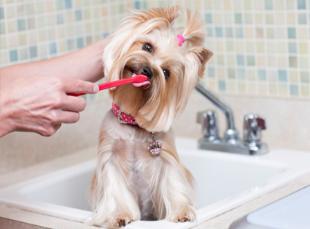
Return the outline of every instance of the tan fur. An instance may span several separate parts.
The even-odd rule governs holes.
[[[91,184],[94,213],[91,223],[97,225],[103,225],[110,228],[123,226],[133,221],[141,219],[165,219],[177,222],[189,221],[195,219],[195,213],[193,203],[193,182],[191,174],[181,163],[177,154],[171,125],[176,116],[185,106],[189,96],[198,80],[203,74],[205,64],[212,54],[202,46],[204,40],[202,24],[195,15],[188,13],[188,21],[184,31],[186,41],[182,47],[177,46],[177,33],[173,27],[173,23],[178,14],[178,7],[163,9],[152,9],[148,11],[137,12],[125,19],[118,30],[112,35],[103,55],[103,59],[106,79],[108,81],[129,77],[134,73],[138,74],[141,69],[146,66],[152,70],[153,75],[150,88],[137,88],[131,85],[120,87],[110,91],[113,102],[119,105],[122,111],[135,117],[139,127],[122,124],[109,111],[103,121],[99,141],[97,170]],[[151,131],[155,134],[155,138],[161,142],[162,146],[160,156],[152,156],[147,149],[152,139]],[[144,51],[141,47],[146,43],[150,43],[154,49],[152,53]],[[166,79],[162,70],[167,68],[170,72],[170,77]]]

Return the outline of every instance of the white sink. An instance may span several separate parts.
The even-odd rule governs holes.
[[[198,150],[196,144],[197,140],[183,139],[179,138],[176,143],[182,161],[193,174],[196,182],[196,190],[197,221],[190,223],[172,223],[164,221],[140,221],[130,224],[127,228],[158,228],[159,226],[163,228],[187,228],[206,220],[283,185],[308,171],[310,160],[310,153],[295,152],[283,150],[276,150],[264,156],[247,156]],[[0,202],[11,205],[16,207],[75,221],[83,222],[91,216],[91,212],[88,203],[88,192],[91,177],[95,168],[95,159],[29,180],[19,184],[0,190]]]

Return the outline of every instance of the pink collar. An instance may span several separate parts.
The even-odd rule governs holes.
[[[112,112],[117,119],[118,119],[120,123],[125,124],[136,126],[138,126],[137,122],[136,122],[134,117],[129,114],[125,113],[121,111],[119,106],[117,104],[113,103],[112,106]]]
[[[112,112],[117,119],[118,119],[121,124],[126,124],[134,126],[138,126],[138,125],[135,120],[134,117],[121,111],[119,106],[117,104],[113,103],[112,106]],[[151,139],[149,143],[148,148],[149,153],[153,156],[159,156],[161,152],[162,148],[162,143],[158,140],[156,138],[155,133],[151,132]]]

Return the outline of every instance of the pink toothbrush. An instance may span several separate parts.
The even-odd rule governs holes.
[[[124,85],[129,84],[137,84],[139,88],[140,84],[146,83],[147,85],[148,79],[145,75],[135,75],[135,76],[128,78],[115,81],[104,83],[100,84],[99,87],[99,91],[103,91],[101,90],[107,89]],[[69,93],[69,95],[74,96],[79,96],[87,94],[85,93]]]

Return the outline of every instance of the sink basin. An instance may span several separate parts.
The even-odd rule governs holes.
[[[280,150],[271,151],[268,155],[260,156],[248,156],[199,150],[197,147],[197,140],[178,138],[176,143],[181,160],[192,173],[195,179],[196,187],[196,196],[197,218],[196,222],[186,223],[173,223],[165,221],[141,221],[135,222],[127,226],[127,228],[158,228],[159,226],[163,228],[187,228],[198,224],[221,213],[238,206],[250,200],[285,184],[286,183],[307,172],[310,159],[310,154],[299,152],[298,158],[295,152]],[[0,203],[8,204],[17,208],[28,209],[32,211],[74,221],[84,222],[92,215],[88,203],[88,193],[90,181],[95,168],[95,159],[44,175],[29,180],[0,190]],[[96,150],[95,147],[89,151]]]

